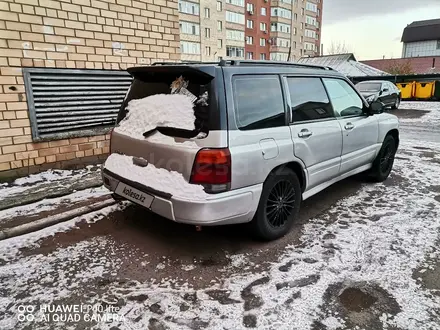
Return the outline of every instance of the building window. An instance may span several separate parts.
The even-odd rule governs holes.
[[[301,15],[304,16],[305,10],[304,12],[304,8],[302,8],[301,11]]]
[[[289,39],[281,38],[276,38],[276,43],[277,47],[290,47],[290,41]]]
[[[211,48],[208,46],[206,46],[205,49],[205,54],[206,56],[210,56],[211,54]]]
[[[297,29],[295,26],[293,29],[293,34],[296,35],[297,35]]]
[[[262,47],[266,46],[266,39],[264,38],[260,38],[260,46],[264,46]]]
[[[217,47],[220,49],[221,47],[222,49],[223,43],[222,39],[218,39],[217,43]]]
[[[305,36],[307,37],[316,39],[317,38],[316,33],[315,31],[311,30],[305,29]]]
[[[217,11],[222,11],[222,2],[221,1],[217,1]]]
[[[298,20],[298,16],[295,12],[294,16],[294,20],[297,21]]]
[[[185,41],[181,41],[181,53],[186,54],[200,54],[200,43],[189,42]]]
[[[251,52],[247,52],[247,59],[253,59],[253,53]]]
[[[245,39],[245,35],[243,31],[235,30],[228,30],[227,28],[226,33],[226,38],[229,40],[240,41],[244,41]]]
[[[317,18],[313,17],[306,15],[306,23],[312,25],[316,26],[316,19]]]
[[[440,40],[438,40],[437,43],[437,49],[440,49]]]
[[[244,7],[244,0],[226,0],[226,4],[227,3],[238,6],[243,7]]]
[[[302,31],[304,27],[304,23],[301,23],[300,28]]]
[[[313,3],[311,3],[307,1],[306,4],[306,9],[309,11],[315,12],[315,14],[318,10],[317,5]]]
[[[205,8],[205,18],[210,18],[210,8]]]
[[[278,61],[287,61],[288,59],[288,54],[286,53],[271,53],[270,56],[271,60]]]
[[[272,7],[271,10],[271,16],[282,17],[282,18],[291,19],[292,15],[292,14],[291,10],[286,9],[277,7]]]
[[[277,32],[290,33],[291,26],[289,24],[279,23],[271,23],[271,31],[273,32]]]
[[[181,21],[179,25],[180,25],[180,32],[184,34],[196,35],[200,35],[200,25],[195,23],[183,21]]]
[[[251,45],[253,44],[253,37],[251,36],[247,36],[246,39],[246,44]]]
[[[261,14],[262,16],[266,16],[267,14],[267,8],[263,7],[261,9]]]
[[[194,3],[181,0],[179,0],[179,12],[189,14],[195,15],[199,15],[199,8],[200,10],[199,4]]]
[[[205,28],[205,37],[209,39],[210,37],[210,28]]]
[[[226,11],[226,21],[228,22],[240,24],[244,24],[245,22],[245,18],[244,14],[234,12]]]
[[[303,36],[300,37],[300,42],[302,43],[304,40]]]
[[[254,11],[254,5],[250,3],[247,3],[246,7],[247,9],[247,11],[252,12]]]
[[[260,56],[260,60],[266,60],[266,54],[265,53],[261,53]]]
[[[231,57],[237,57],[244,58],[244,48],[240,47],[231,46],[227,46],[226,49],[226,56]]]
[[[217,27],[218,31],[222,31],[222,21],[217,21]]]
[[[260,30],[262,31],[266,31],[267,29],[267,24],[265,23],[260,23]]]
[[[247,20],[247,28],[252,29],[253,29],[253,21],[251,20]]]

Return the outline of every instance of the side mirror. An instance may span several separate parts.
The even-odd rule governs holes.
[[[387,88],[385,88],[381,91],[384,92],[388,92],[390,90]]]
[[[378,114],[383,112],[384,108],[384,104],[381,102],[376,100],[371,103],[369,109],[370,114]]]

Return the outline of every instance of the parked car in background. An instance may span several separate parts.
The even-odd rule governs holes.
[[[223,61],[219,63],[160,64],[146,67],[129,68],[128,72],[134,77],[132,85],[121,108],[116,126],[111,135],[111,154],[104,165],[103,180],[106,187],[115,193],[115,197],[130,200],[149,209],[153,212],[173,221],[200,226],[248,223],[259,239],[273,240],[286,234],[298,218],[301,203],[334,183],[363,171],[376,181],[384,181],[392,170],[395,154],[399,144],[398,118],[383,111],[383,103],[377,102],[367,103],[354,86],[345,76],[327,67],[267,61]],[[182,128],[186,121],[183,113],[196,117],[195,129],[185,133]],[[171,94],[179,89],[186,95],[197,97],[176,104]],[[162,127],[176,116],[174,127]],[[156,117],[160,124],[150,129]],[[182,103],[195,102],[189,108]],[[157,99],[162,99],[161,103],[153,103]],[[142,123],[146,115],[151,118]]]
[[[401,92],[399,88],[391,82],[385,81],[379,81],[371,80],[369,81],[364,81],[357,84],[356,87],[363,97],[370,103],[374,101],[379,101],[383,103],[386,107],[390,107],[393,109],[398,109],[401,101]]]

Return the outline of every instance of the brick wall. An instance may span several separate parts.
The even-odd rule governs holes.
[[[145,65],[157,60],[180,60],[179,27],[177,0],[1,0],[0,6],[0,173],[4,176],[15,169],[52,163],[55,168],[67,161],[78,160],[78,164],[94,156],[105,155],[109,150],[109,137],[105,135],[36,143],[32,142],[31,131],[22,72],[23,67],[94,69],[123,70],[130,66]]]

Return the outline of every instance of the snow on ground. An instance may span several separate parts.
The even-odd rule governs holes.
[[[395,184],[365,184],[358,193],[342,200],[324,214],[308,222],[303,229],[301,247],[293,246],[286,249],[285,255],[266,272],[235,275],[228,278],[220,285],[194,292],[199,302],[183,312],[180,306],[187,303],[183,297],[193,291],[143,283],[121,288],[114,286],[109,289],[120,298],[135,294],[154,295],[143,304],[158,303],[165,313],[153,317],[160,319],[163,324],[175,328],[193,323],[196,318],[210,329],[241,329],[243,317],[253,315],[260,329],[310,329],[316,320],[321,320],[326,324],[336,325],[345,322],[330,310],[324,312],[322,306],[328,303],[324,298],[330,286],[342,283],[348,287],[356,283],[366,283],[377,285],[388,292],[400,307],[401,311],[382,319],[382,329],[393,325],[401,329],[434,329],[440,326],[440,319],[432,320],[432,311],[440,305],[440,297],[432,295],[421,287],[412,276],[414,271],[423,263],[426,256],[438,249],[438,235],[440,228],[440,208],[434,191],[429,189],[432,183],[440,183],[440,172],[437,164],[423,160],[416,154],[405,153],[402,159],[397,159],[393,175]],[[229,298],[245,304],[223,304],[207,295],[208,290],[227,290]],[[130,300],[121,311],[133,322],[145,306]],[[246,295],[250,295],[259,303],[246,310]],[[151,313],[141,317],[146,327]],[[419,145],[416,140],[406,144]],[[253,282],[253,289],[245,290]],[[331,224],[332,217],[338,219]]]
[[[159,126],[168,127],[173,127],[190,130],[195,130],[195,117],[191,98],[185,95],[177,94],[158,94],[139,99],[134,99],[129,102],[127,107],[128,113],[126,116],[115,129],[116,132],[138,139],[145,140],[143,133],[152,130]]]
[[[440,112],[440,102],[422,102],[406,101],[402,101],[400,107],[400,109],[409,110],[425,110],[423,111],[439,110]]]
[[[331,329],[355,329],[350,318],[336,306],[334,298],[339,296],[344,288],[366,286],[387,293],[383,307],[388,310],[375,318],[377,329],[440,329],[440,296],[422,286],[416,277],[417,270],[424,272],[432,266],[428,260],[440,256],[440,198],[439,143],[407,139],[402,141],[390,179],[382,184],[365,183],[356,193],[341,200],[323,213],[307,222],[303,227],[299,245],[286,247],[282,256],[264,271],[245,270],[249,262],[247,256],[242,254],[228,256],[236,273],[226,273],[221,282],[196,291],[187,283],[176,284],[178,279],[163,279],[160,283],[117,280],[106,282],[107,278],[115,276],[122,263],[111,238],[97,237],[46,253],[24,255],[20,249],[27,246],[38,246],[38,239],[74,228],[80,218],[33,233],[0,242],[0,310],[7,311],[0,319],[0,329],[46,329],[48,324],[17,323],[15,312],[18,305],[55,302],[74,303],[116,302],[121,309],[118,313],[126,318],[125,323],[111,322],[84,326],[96,329],[145,329],[149,328],[194,329],[241,329],[252,324],[261,329],[298,329],[303,330],[320,328],[319,322]],[[101,215],[87,215],[88,220],[96,221],[118,207],[114,206],[100,211]],[[184,265],[183,269],[190,271],[192,265]],[[358,328],[372,329],[369,324]],[[59,322],[59,328],[70,329]]]
[[[413,110],[430,111],[424,115],[420,118],[400,118],[400,122],[404,124],[411,124],[418,123],[423,125],[428,124],[435,124],[440,122],[440,102],[402,102],[400,108],[402,110]]]
[[[343,199],[323,214],[309,221],[304,227],[299,246],[287,246],[283,256],[266,271],[244,271],[248,259],[242,254],[228,257],[238,269],[235,274],[226,274],[222,281],[204,289],[194,290],[186,283],[177,284],[179,279],[165,279],[160,282],[114,281],[103,287],[95,283],[116,273],[122,262],[114,253],[114,245],[110,238],[95,238],[44,254],[20,257],[19,248],[33,244],[41,237],[72,228],[79,219],[52,227],[40,232],[0,242],[0,255],[9,257],[10,262],[0,266],[3,297],[0,301],[0,310],[12,305],[75,300],[81,298],[81,302],[92,303],[107,301],[118,301],[120,315],[125,315],[125,323],[98,323],[94,329],[109,329],[116,326],[122,329],[147,329],[152,323],[175,329],[203,328],[210,329],[242,329],[247,322],[254,323],[261,329],[311,329],[315,321],[319,321],[334,330],[351,323],[327,300],[333,286],[351,287],[361,283],[378,287],[386,291],[398,308],[380,317],[380,329],[395,326],[400,329],[434,329],[439,327],[440,320],[433,318],[432,311],[440,305],[440,298],[423,289],[413,277],[415,270],[426,265],[426,256],[437,254],[440,225],[440,211],[437,193],[431,186],[440,182],[440,172],[437,164],[424,157],[419,141],[405,141],[396,161],[395,168],[389,181],[382,184],[364,184],[356,194]],[[0,328],[23,328],[27,323],[16,323],[13,312],[9,312],[0,323]],[[440,152],[440,144],[430,144],[436,152]],[[219,294],[224,299],[213,299],[213,293]],[[45,327],[33,324],[32,328],[37,329]],[[83,290],[91,290],[87,295]]]
[[[95,198],[106,195],[107,195],[111,192],[103,186],[96,188],[91,188],[75,192],[71,194],[57,198],[45,199],[35,203],[28,204],[21,206],[4,210],[0,210],[0,224],[14,217],[21,216],[31,215],[37,213],[45,211],[49,211],[54,209],[61,204],[66,203],[73,203],[91,198]]]
[[[205,193],[202,185],[189,184],[184,178],[183,175],[175,171],[170,171],[161,168],[157,168],[152,164],[148,164],[148,166],[144,167],[137,166],[133,164],[132,157],[118,154],[111,154],[107,159],[104,165],[105,168],[114,173],[129,180],[140,183],[146,186],[162,192],[169,193],[178,198],[202,200],[206,199],[209,195]]]
[[[83,169],[75,170],[68,170],[52,169],[39,173],[16,179],[16,180],[11,183],[4,183],[0,184],[0,199],[7,196],[13,195],[17,195],[24,192],[29,189],[30,186],[34,187],[48,183],[57,181],[61,182],[64,180],[74,181],[75,180],[79,180],[91,172],[96,166],[90,165]]]
[[[68,221],[59,223],[41,230],[12,238],[0,241],[0,264],[2,260],[4,261],[16,258],[16,257],[21,255],[19,250],[26,247],[38,247],[37,241],[52,236],[58,233],[65,232],[77,228],[77,224],[84,221],[89,223],[93,223],[102,219],[110,213],[123,209],[128,204],[109,206],[97,211],[92,212],[82,216],[80,216]],[[4,269],[0,266],[0,278],[4,277],[5,275]],[[0,303],[0,309],[1,307],[1,301]]]

